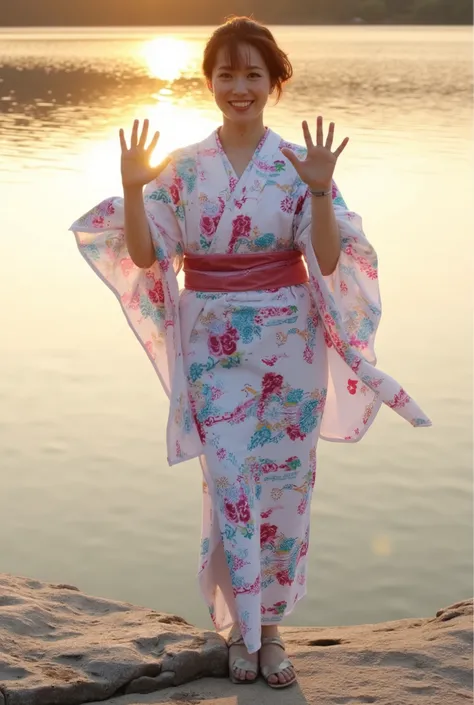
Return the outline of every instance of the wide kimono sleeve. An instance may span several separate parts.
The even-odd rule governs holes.
[[[142,269],[134,264],[128,252],[124,229],[124,202],[122,197],[107,198],[74,222],[70,228],[74,233],[80,253],[100,278],[115,295],[132,330],[144,349],[154,368],[171,403],[167,430],[168,458],[170,465],[196,455],[200,445],[190,409],[183,366],[179,318],[179,288],[176,276],[181,264],[185,239],[185,217],[186,187],[179,173],[179,164],[173,159],[157,179],[144,188],[145,211],[157,259],[150,268]],[[189,448],[185,447],[189,440]]]
[[[376,253],[364,234],[361,217],[348,208],[336,185],[332,189],[333,206],[340,234],[341,248],[339,260],[334,272],[326,277],[322,275],[313,247],[311,235],[311,196],[306,186],[302,183],[293,224],[295,246],[303,252],[308,268],[310,288],[321,318],[327,350],[328,382],[327,397],[321,425],[321,437],[327,440],[353,442],[363,437],[378,413],[381,405],[385,404],[416,427],[431,426],[431,421],[395,379],[376,368],[375,339],[381,315],[381,307]]]
[[[369,363],[376,364],[375,339],[381,315],[381,305],[378,275],[378,265],[376,252],[364,233],[361,217],[348,208],[337,186],[333,182],[332,197],[334,210],[340,234],[341,244],[340,258],[335,270],[331,275],[322,276],[330,296],[330,308],[333,313],[341,317],[341,322],[351,346],[360,352]],[[294,221],[296,246],[303,251],[311,274],[320,270],[313,247],[311,237],[311,197],[307,188],[302,196],[302,208]]]

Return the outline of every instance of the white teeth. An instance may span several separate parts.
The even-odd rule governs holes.
[[[232,106],[244,108],[249,106],[250,104],[251,106],[252,101],[242,102],[233,101],[229,103],[232,105]]]

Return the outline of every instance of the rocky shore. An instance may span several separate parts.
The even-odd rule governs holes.
[[[110,705],[135,705],[142,703],[197,705],[272,705],[279,702],[291,705],[355,705],[361,703],[375,703],[379,705],[464,705],[472,701],[473,633],[473,600],[463,601],[441,610],[431,618],[403,620],[379,624],[344,627],[305,628],[285,627],[282,632],[299,677],[299,684],[286,691],[272,691],[262,681],[246,687],[232,685],[227,679],[227,650],[224,638],[212,632],[197,629],[181,618],[130,604],[86,595],[73,586],[49,584],[27,578],[0,574],[0,705],[76,705],[104,702]]]

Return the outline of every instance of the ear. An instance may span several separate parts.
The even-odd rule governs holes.
[[[209,91],[212,93],[213,93],[212,81],[208,79],[206,79],[206,83]]]

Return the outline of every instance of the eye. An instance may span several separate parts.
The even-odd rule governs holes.
[[[226,79],[231,77],[229,73],[227,72],[223,72],[218,75],[219,78],[224,78]]]
[[[248,75],[252,78],[260,78],[261,76],[260,74],[255,72],[252,72]]]

